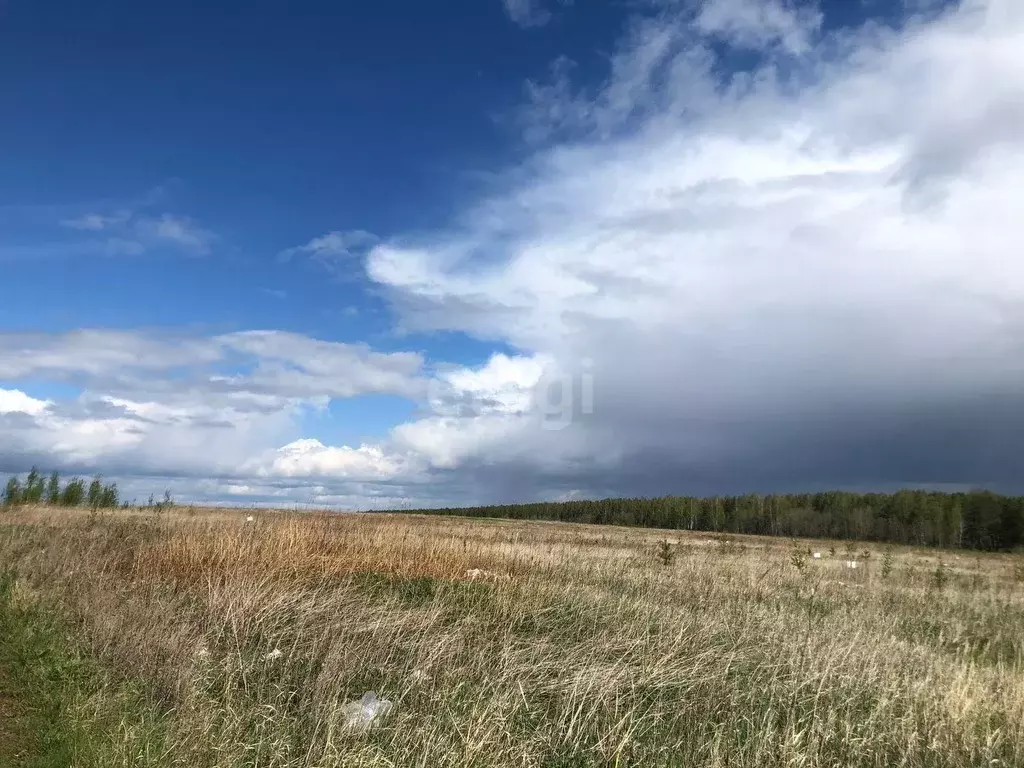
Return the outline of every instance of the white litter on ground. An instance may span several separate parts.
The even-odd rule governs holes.
[[[511,578],[511,574],[492,572],[477,568],[466,570],[465,577],[470,580],[486,579],[499,580],[497,579],[507,580]]]
[[[357,701],[348,701],[343,705],[344,719],[344,727],[352,730],[365,731],[371,727],[377,719],[386,716],[393,708],[393,703],[386,699],[380,699],[374,691],[368,691]]]

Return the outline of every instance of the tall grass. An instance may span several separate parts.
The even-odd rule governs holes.
[[[744,537],[721,540],[624,529],[389,516],[260,515],[250,524],[242,514],[89,517],[24,510],[0,523],[0,556],[17,571],[21,592],[67,617],[88,654],[112,674],[110,685],[128,680],[146,692],[138,722],[160,721],[161,751],[139,749],[152,732],[126,727],[114,730],[110,765],[255,766],[931,766],[1024,765],[1024,585],[1015,577],[1019,557],[943,555],[943,587],[935,585],[936,553],[893,548],[883,579],[880,553],[849,570],[845,554],[793,564],[794,544]],[[370,689],[394,702],[394,711],[365,733],[346,728],[346,704]],[[68,717],[89,717],[80,705]]]

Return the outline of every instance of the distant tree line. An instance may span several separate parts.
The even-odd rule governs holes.
[[[62,486],[59,473],[55,471],[46,477],[34,466],[23,481],[17,476],[11,476],[6,483],[0,502],[5,507],[26,504],[45,504],[54,506],[75,507],[84,505],[93,509],[135,506],[135,502],[122,501],[115,482],[104,484],[99,474],[87,486],[86,481],[80,478],[69,479]],[[148,506],[158,511],[172,508],[175,503],[169,490],[165,490],[162,501],[155,502],[151,493],[148,500]]]
[[[69,479],[62,485],[58,471],[54,471],[47,477],[33,467],[23,482],[16,476],[10,477],[3,491],[2,502],[6,507],[23,504],[46,504],[55,506],[74,507],[85,505],[93,509],[116,507],[120,505],[119,494],[116,483],[103,484],[101,476],[96,476],[86,487],[86,481],[80,478]]]
[[[808,494],[763,495],[603,499],[462,508],[414,510],[424,514],[574,522],[728,533],[820,538],[873,540],[906,544],[988,550],[1010,550],[1024,545],[1024,497],[1003,496],[987,491],[948,493],[912,490],[904,490],[891,494],[872,493],[864,494],[836,491]]]

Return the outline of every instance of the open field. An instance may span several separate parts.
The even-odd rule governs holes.
[[[43,629],[25,633],[27,643],[46,638],[50,667],[39,683],[61,706],[62,747],[82,766],[648,766],[1024,766],[1024,568],[1021,557],[866,545],[554,524],[398,516],[312,515],[216,510],[91,514],[77,510],[21,508],[0,514],[0,562],[6,570],[0,618]],[[371,690],[394,703],[367,731],[347,726],[348,702]]]

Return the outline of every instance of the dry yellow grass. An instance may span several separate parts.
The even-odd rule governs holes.
[[[27,509],[0,517],[0,556],[17,571],[21,591],[68,614],[91,653],[108,669],[142,686],[150,712],[124,715],[104,746],[107,765],[298,766],[1024,766],[1024,591],[1017,557],[895,548],[883,577],[883,546],[836,543],[802,542],[570,525],[391,516],[323,515],[221,510],[89,517],[87,513]],[[394,710],[367,734],[346,729],[344,703],[371,689],[395,702]],[[78,716],[87,719],[102,711],[102,690],[76,701]],[[670,564],[664,564],[658,543],[667,538]],[[860,568],[843,566],[856,555]]]

